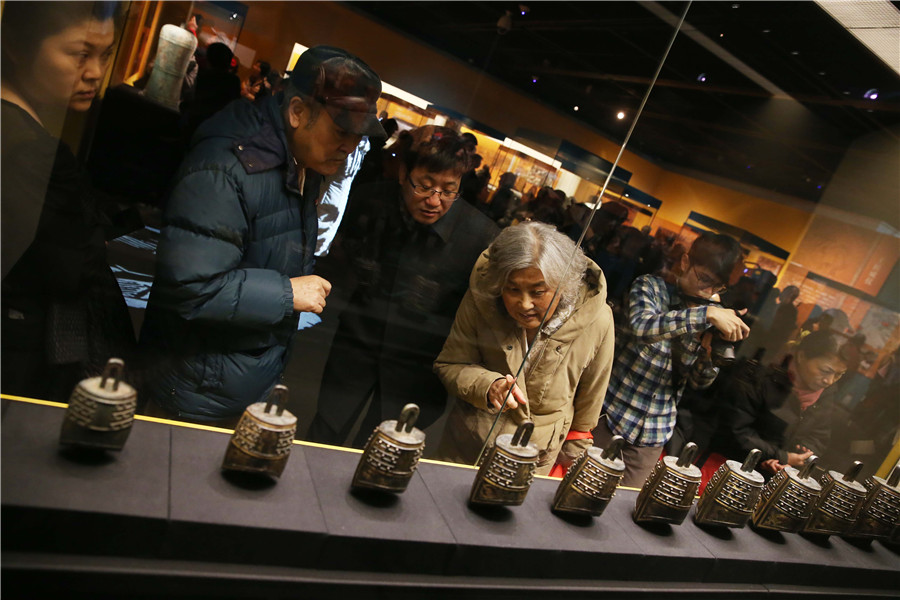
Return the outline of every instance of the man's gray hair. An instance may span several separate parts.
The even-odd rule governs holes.
[[[560,295],[560,306],[566,306],[575,301],[588,265],[588,259],[569,237],[556,230],[553,226],[540,222],[530,221],[506,228],[497,237],[489,248],[489,260],[485,277],[472,292],[483,297],[500,298],[504,286],[513,272],[532,267],[541,270],[546,283],[554,289],[561,284]]]

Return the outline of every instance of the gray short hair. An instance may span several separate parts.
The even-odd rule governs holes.
[[[561,284],[561,306],[566,306],[575,301],[588,266],[588,259],[569,237],[561,233],[549,224],[533,221],[519,224],[503,229],[488,249],[489,259],[486,274],[472,293],[486,297],[499,298],[511,272],[532,267],[540,270],[546,282],[554,289]],[[572,265],[567,270],[570,260]]]

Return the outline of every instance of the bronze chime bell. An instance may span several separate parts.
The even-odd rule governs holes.
[[[102,375],[84,379],[73,389],[61,428],[60,437],[60,444],[83,447],[114,450],[121,450],[131,432],[137,403],[137,392],[133,387],[121,380],[124,369],[124,362],[117,358],[110,358],[105,367]]]
[[[551,509],[557,512],[588,514],[595,516],[600,516],[612,498],[625,470],[625,465],[619,454],[625,442],[623,437],[618,435],[613,437],[609,445],[604,449],[590,447],[570,466],[557,489]]]
[[[482,461],[470,493],[469,502],[475,504],[516,506],[523,503],[532,482],[539,454],[539,450],[536,444],[529,442],[534,426],[531,421],[520,424],[514,434],[502,434],[497,437],[494,444],[489,448]]]
[[[866,497],[860,510],[856,523],[847,537],[867,539],[888,539],[892,532],[900,529],[900,465],[896,465],[891,472],[886,480],[873,475],[865,480],[864,484],[867,489]]]
[[[713,475],[698,502],[693,518],[696,524],[741,528],[746,525],[752,514],[765,483],[764,477],[755,470],[762,453],[757,449],[752,449],[742,464],[729,459],[719,467]]]
[[[811,515],[804,525],[802,532],[808,533],[829,535],[833,534],[840,535],[849,533],[855,524],[866,497],[866,488],[856,480],[864,464],[856,460],[844,474],[834,471],[829,471],[823,474],[819,480],[822,489],[813,507]]]
[[[288,387],[278,383],[273,389],[266,401],[252,404],[245,409],[230,439],[222,465],[222,470],[239,471],[262,474],[277,478],[281,475],[289,458],[297,426],[297,418],[290,412],[285,409],[288,399]]]
[[[685,447],[679,457],[667,456],[659,460],[643,486],[637,498],[635,508],[632,514],[633,520],[638,523],[653,522],[662,522],[680,525],[690,510],[701,480],[701,470],[692,463],[698,450],[697,444],[690,442]]]
[[[814,504],[821,490],[821,485],[810,476],[818,458],[812,455],[799,471],[794,467],[788,466],[776,473],[768,482],[761,493],[751,520],[753,527],[788,532],[796,532],[800,530],[811,513]]]
[[[398,420],[385,420],[373,431],[367,442],[354,475],[351,486],[358,489],[362,488],[397,493],[402,493],[406,488],[422,455],[425,444],[425,432],[413,427],[419,414],[419,407],[414,404],[406,404],[402,410]]]

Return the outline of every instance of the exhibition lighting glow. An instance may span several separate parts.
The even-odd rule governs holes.
[[[900,11],[892,3],[885,0],[844,0],[817,0],[818,5],[893,70],[900,75]]]
[[[621,111],[617,113],[616,117],[620,120],[624,119],[626,115],[625,114],[625,113]]]
[[[507,148],[514,150],[532,157],[552,166],[557,169],[563,166],[561,162],[528,147],[507,137],[503,141],[502,145]]]
[[[867,99],[871,100],[875,100],[877,99],[879,94],[877,89],[874,88],[869,90],[864,94],[864,98]]]

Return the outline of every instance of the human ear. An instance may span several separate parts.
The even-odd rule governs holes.
[[[306,125],[309,115],[308,116],[309,110],[305,104],[299,96],[295,96],[290,99],[288,107],[288,120],[291,127],[295,129]]]
[[[681,269],[682,274],[686,274],[690,267],[690,259],[687,253],[682,255],[680,263]]]

